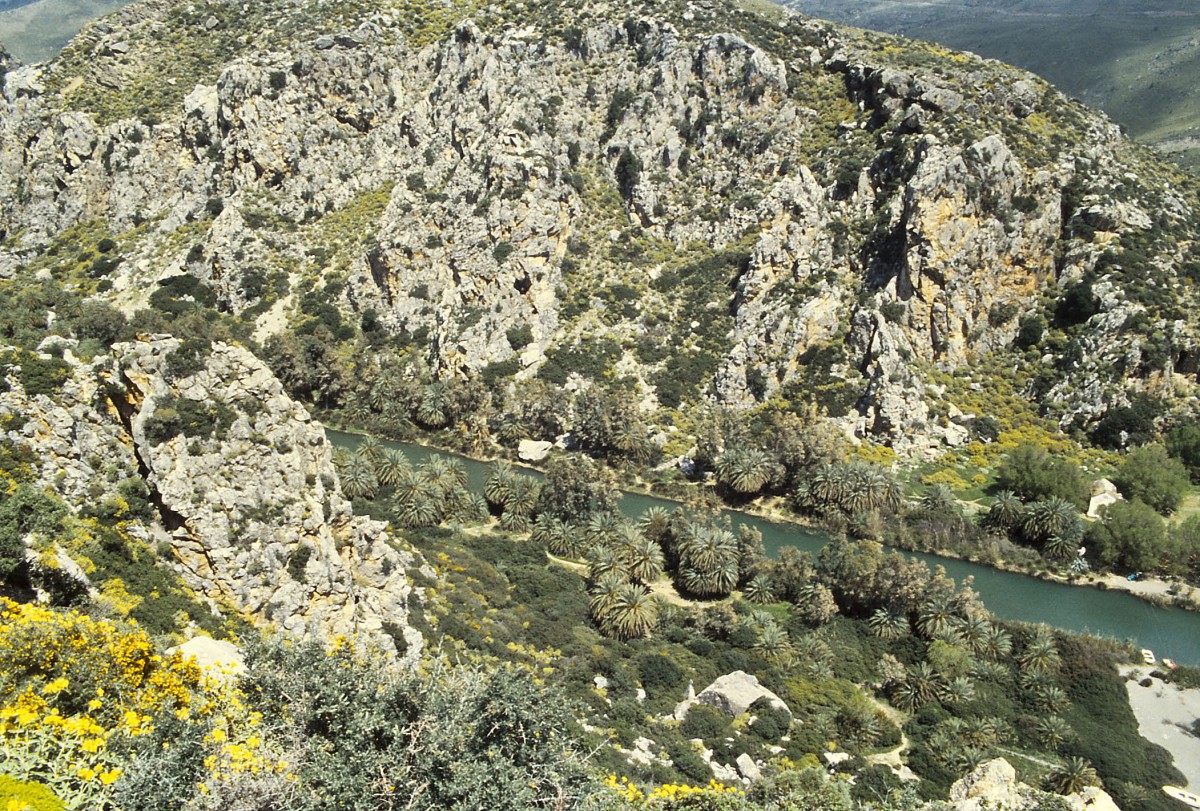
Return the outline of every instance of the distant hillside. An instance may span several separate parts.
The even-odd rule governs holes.
[[[0,41],[23,63],[45,62],[56,54],[90,21],[127,5],[128,0],[8,0],[0,0]]]
[[[1158,146],[1192,169],[1200,164],[1200,6],[1186,0],[888,0],[786,0],[785,5],[813,16],[871,29],[940,42],[1035,71],[1067,93],[1107,112],[1136,139]]]

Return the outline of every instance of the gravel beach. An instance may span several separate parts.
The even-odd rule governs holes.
[[[1143,687],[1138,683],[1147,677],[1154,668],[1147,666],[1133,666],[1122,672],[1135,674],[1136,678],[1126,682],[1132,708],[1138,721],[1140,734],[1147,739],[1164,747],[1172,754],[1175,766],[1187,777],[1186,787],[1193,791],[1200,790],[1200,738],[1191,733],[1193,721],[1200,718],[1200,689],[1182,689],[1153,678],[1149,687]]]

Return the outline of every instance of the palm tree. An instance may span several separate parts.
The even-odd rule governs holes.
[[[628,571],[624,563],[614,550],[606,546],[591,546],[587,553],[587,558],[589,565],[589,580],[594,583],[606,574],[611,573],[619,574],[622,580],[628,581]]]
[[[1046,781],[1047,789],[1061,795],[1078,794],[1088,787],[1100,785],[1100,780],[1094,768],[1084,759],[1077,757],[1069,757],[1062,766],[1049,775]]]
[[[584,537],[587,544],[594,546],[614,547],[618,544],[625,519],[620,513],[609,511],[601,511],[593,514],[584,529]]]
[[[1074,736],[1074,731],[1062,717],[1057,715],[1049,715],[1039,720],[1036,727],[1039,740],[1051,750],[1057,751]]]
[[[429,483],[420,472],[410,469],[399,478],[394,487],[394,499],[401,525],[409,527],[434,526],[439,522],[444,505],[443,496],[440,490]]]
[[[559,519],[555,519],[556,523],[548,543],[551,552],[560,556],[572,559],[577,559],[583,556],[583,547],[578,528]]]
[[[1056,684],[1048,684],[1034,691],[1034,701],[1042,711],[1058,714],[1063,714],[1069,709],[1071,703],[1067,693],[1062,687]]]
[[[910,680],[905,680],[894,685],[890,697],[891,703],[903,712],[913,713],[924,704],[914,684]]]
[[[958,622],[956,628],[958,638],[965,644],[970,651],[976,655],[983,655],[991,625],[990,621],[982,614],[974,614]]]
[[[446,502],[447,517],[457,522],[466,523],[480,522],[486,519],[489,514],[487,502],[481,495],[465,490],[458,490]]]
[[[708,573],[690,566],[682,566],[678,571],[678,582],[688,594],[699,596],[706,596],[716,593]]]
[[[408,496],[403,502],[398,502],[398,511],[399,521],[402,526],[411,528],[436,526],[441,521],[441,500],[418,492]]]
[[[945,700],[951,703],[964,703],[973,700],[975,696],[975,689],[973,684],[969,678],[959,676],[953,679],[945,686],[944,692]]]
[[[374,466],[380,483],[387,486],[393,486],[400,481],[405,472],[411,469],[409,461],[403,452],[397,448],[385,448],[375,461]]]
[[[589,591],[589,610],[592,617],[599,623],[602,618],[610,616],[618,601],[621,589],[628,581],[617,572],[606,572],[597,579]]]
[[[753,648],[768,659],[776,659],[790,652],[790,639],[786,631],[773,622],[763,625]]]
[[[918,509],[922,516],[931,519],[952,519],[959,517],[959,510],[957,500],[948,486],[944,484],[935,484],[928,487],[919,499]]]
[[[737,557],[737,543],[732,534],[712,525],[695,526],[687,538],[682,539],[681,556],[686,563],[702,571],[714,571],[727,559],[732,559],[736,567]]]
[[[638,584],[628,583],[619,590],[615,604],[609,614],[609,628],[614,635],[621,639],[643,638],[649,635],[656,623],[657,609],[651,594],[645,587]]]
[[[456,458],[438,455],[430,455],[422,466],[426,479],[432,484],[439,487],[444,493],[456,488],[466,487],[467,482],[467,475],[466,470],[462,462]]]
[[[868,626],[873,634],[883,639],[898,639],[910,632],[908,617],[902,612],[890,607],[884,607],[876,610],[868,620]]]
[[[540,484],[530,476],[520,475],[513,475],[508,496],[502,503],[505,515],[510,513],[525,516],[531,515],[536,508],[540,491]]]
[[[1043,550],[1044,554],[1048,559],[1061,562],[1068,561],[1078,557],[1078,539],[1074,540],[1052,535],[1045,542]]]
[[[372,498],[378,487],[378,481],[370,461],[364,456],[352,453],[338,471],[342,486],[343,493],[349,498]]]
[[[488,503],[498,508],[503,506],[511,495],[515,473],[510,463],[506,461],[500,461],[493,466],[484,483],[484,495]]]
[[[743,592],[745,599],[752,603],[762,605],[775,602],[775,596],[770,579],[767,575],[759,573],[753,576],[745,585]]]
[[[1056,537],[1069,544],[1077,545],[1082,536],[1083,530],[1082,523],[1073,504],[1059,497],[1052,497],[1046,501],[1036,502],[1029,506],[1020,525],[1022,535],[1027,542],[1037,546],[1042,546],[1051,538]]]
[[[731,593],[737,585],[740,573],[736,556],[726,556],[717,567],[708,573],[712,589],[710,593],[720,596],[725,596]]]
[[[997,494],[991,506],[983,519],[984,526],[990,529],[1006,532],[1020,525],[1025,513],[1025,508],[1023,503],[1012,491],[1004,490]]]
[[[727,450],[716,459],[715,466],[718,480],[739,494],[746,495],[758,493],[772,481],[781,475],[781,467],[771,454],[757,448],[742,447]]]
[[[1049,632],[1038,629],[1018,658],[1022,670],[1037,673],[1048,673],[1057,669],[1060,659],[1053,637]]]
[[[417,406],[415,415],[417,420],[427,428],[443,428],[450,422],[448,394],[446,384],[439,380],[425,387]]]
[[[498,528],[504,531],[519,534],[530,532],[531,522],[529,516],[518,512],[505,511],[500,517],[497,523]]]
[[[370,435],[363,437],[357,450],[358,453],[373,462],[382,454],[383,448],[377,438]]]
[[[949,635],[954,633],[957,620],[949,600],[940,598],[933,598],[922,603],[918,609],[917,628],[922,635],[929,639],[944,639]]]
[[[638,525],[643,535],[647,538],[653,540],[661,545],[665,545],[672,532],[672,523],[670,513],[664,508],[655,506],[648,509],[641,516]]]
[[[620,453],[636,462],[643,462],[651,456],[651,447],[647,437],[645,426],[635,421],[625,421],[614,427],[612,443],[614,448]]]
[[[993,625],[986,633],[982,646],[982,655],[994,661],[1006,659],[1011,651],[1012,647],[1011,635],[1006,631],[998,626]]]
[[[944,694],[944,682],[942,677],[927,661],[920,661],[910,672],[907,681],[911,686],[920,702],[919,707],[938,699]]]
[[[496,424],[494,433],[500,443],[506,447],[514,447],[524,437],[526,432],[518,419],[513,414],[504,414]]]
[[[627,567],[631,578],[646,585],[658,579],[663,571],[664,560],[661,547],[654,541],[643,538],[633,530],[637,537],[630,542],[622,545],[619,553]]]

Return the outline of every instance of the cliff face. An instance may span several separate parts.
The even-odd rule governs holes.
[[[515,6],[457,10],[418,30],[389,6],[370,18],[306,24],[302,5],[290,30],[258,5],[246,13],[270,17],[269,48],[256,52],[230,38],[222,16],[186,18],[152,4],[133,6],[106,30],[89,29],[61,59],[8,82],[0,125],[0,273],[14,275],[71,227],[98,222],[120,239],[125,261],[110,275],[111,296],[131,310],[165,276],[192,273],[234,313],[260,305],[259,337],[284,324],[297,291],[320,290],[346,313],[366,313],[421,352],[438,375],[470,375],[496,363],[518,378],[536,374],[548,351],[602,335],[624,347],[611,366],[664,402],[659,380],[685,361],[703,370],[686,381],[687,396],[742,407],[781,393],[794,399],[826,391],[822,404],[860,433],[904,448],[963,442],[967,434],[930,390],[931,371],[957,373],[1014,345],[1024,316],[1042,314],[1053,326],[1064,290],[1085,281],[1099,298],[1078,333],[1031,346],[1054,376],[1032,394],[1053,400],[1061,422],[1085,425],[1144,390],[1182,403],[1193,390],[1200,347],[1187,271],[1195,225],[1194,191],[1123,139],[1115,126],[1026,75],[993,62],[828,26],[776,10],[769,14],[720,4],[668,2],[649,10],[639,4],[545,10],[540,21]],[[161,107],[126,116],[139,88],[171,67],[144,38],[228,55],[195,75],[171,75]],[[639,342],[668,346],[665,359],[634,351]],[[514,347],[507,334],[527,324],[532,340]]]
[[[410,589],[404,571],[415,557],[393,543],[381,523],[353,515],[339,489],[323,427],[286,396],[276,378],[246,350],[218,343],[200,367],[176,378],[164,371],[164,362],[180,345],[178,340],[161,336],[115,346],[112,354],[81,364],[66,350],[72,372],[58,396],[28,395],[14,376],[0,399],[0,411],[25,417],[9,438],[32,449],[39,461],[39,480],[75,506],[99,501],[115,482],[135,476],[146,481],[158,519],[133,525],[129,532],[150,542],[170,542],[170,564],[198,595],[255,619],[270,620],[292,634],[330,639],[339,634],[362,633],[388,648],[394,644],[392,633],[401,629],[411,655],[420,651],[421,636],[406,625]]]

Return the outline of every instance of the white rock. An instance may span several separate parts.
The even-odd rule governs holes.
[[[518,443],[518,457],[524,461],[535,462],[541,461],[547,457],[554,446],[551,441],[523,439]]]

